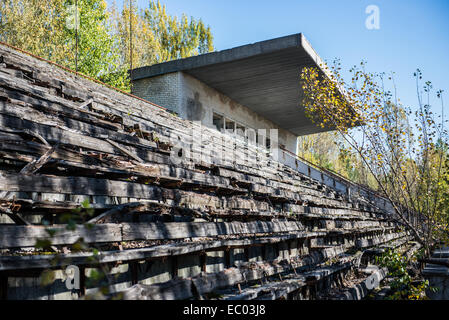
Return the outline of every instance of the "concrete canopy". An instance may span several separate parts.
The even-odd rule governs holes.
[[[305,114],[301,101],[300,74],[303,67],[315,66],[325,73],[320,66],[324,65],[320,58],[303,35],[300,33],[279,38],[259,42],[230,49],[167,62],[132,70],[130,79],[135,80],[181,71],[190,75],[275,123],[281,127],[299,136],[330,130],[321,128],[313,123]]]

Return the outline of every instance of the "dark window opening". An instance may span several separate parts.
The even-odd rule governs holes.
[[[236,134],[239,136],[244,137],[245,135],[246,128],[243,125],[236,123]]]
[[[216,128],[217,130],[222,131],[220,130],[224,129],[224,117],[216,113],[213,113],[213,124]]]
[[[235,129],[235,122],[231,120],[227,119],[226,120],[225,126],[226,132],[233,134]]]

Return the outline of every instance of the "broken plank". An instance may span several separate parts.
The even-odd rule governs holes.
[[[15,99],[29,104],[33,108],[40,111],[50,114],[67,117],[89,123],[112,130],[116,130],[120,129],[120,125],[107,121],[103,115],[85,110],[80,110],[76,108],[67,107],[58,103],[53,103],[49,101],[41,99],[34,98],[16,91],[10,90],[4,88],[0,88],[0,96],[6,97],[10,99]]]
[[[0,213],[2,213],[6,215],[18,225],[30,225],[30,223],[23,218],[19,213],[15,212],[14,213],[11,209],[7,208],[0,207]]]
[[[88,223],[94,224],[99,223],[105,218],[108,216],[124,212],[130,210],[134,208],[137,208],[143,205],[143,203],[136,202],[132,202],[130,203],[122,204],[115,207],[89,220]]]
[[[118,144],[107,138],[108,139],[104,139],[120,151],[124,153],[126,155],[139,162],[140,163],[144,163],[144,161],[136,155],[131,152],[124,147]]]
[[[24,167],[23,167],[19,173],[25,175],[32,174],[39,170],[43,165],[48,162],[51,156],[57,147],[57,144],[43,154],[40,158],[33,161],[29,163]]]

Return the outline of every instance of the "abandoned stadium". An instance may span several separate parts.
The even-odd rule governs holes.
[[[289,117],[279,118],[267,129],[278,128],[289,132],[278,157],[272,157],[272,149],[237,138],[229,139],[229,134],[189,119],[141,98],[118,91],[5,45],[0,46],[0,299],[77,299],[86,297],[105,298],[116,296],[126,299],[363,299],[386,277],[386,270],[374,266],[374,257],[387,247],[402,248],[404,252],[413,252],[416,248],[410,237],[393,218],[393,212],[387,201],[374,192],[295,157],[291,136],[314,132],[311,123],[303,133],[298,128],[282,126]],[[214,73],[221,68],[244,59],[262,63],[271,61],[270,54],[282,61],[301,49],[287,37],[287,47],[267,52],[273,46],[256,44],[250,56],[233,56],[234,61],[220,61],[225,55],[215,55],[218,66],[196,66],[188,72],[201,74],[207,83],[207,67]],[[79,279],[67,287],[67,266],[79,271]],[[233,155],[217,161],[203,156],[205,152]],[[243,86],[234,83],[229,94],[237,99]],[[201,132],[201,144],[195,144],[193,132]],[[209,122],[213,124],[213,112],[203,112]],[[101,271],[106,277],[92,281]],[[273,121],[272,113],[261,107]],[[232,126],[237,130],[238,118]]]

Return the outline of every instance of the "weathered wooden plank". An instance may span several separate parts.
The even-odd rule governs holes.
[[[253,300],[257,299],[264,300],[275,300],[285,296],[289,293],[302,288],[307,285],[305,277],[301,275],[293,276],[288,279],[281,281],[273,281],[256,288],[248,288],[244,290],[240,293],[232,295],[225,295],[222,300]]]
[[[139,224],[135,223],[123,224],[123,241],[132,240],[147,240],[170,239],[177,239],[201,237],[211,237],[225,235],[238,235],[264,233],[273,233],[292,232],[304,230],[304,228],[300,222],[293,221],[289,222],[270,222],[258,221],[245,223],[238,222],[204,223],[201,222],[197,223],[193,222],[187,223],[155,223]]]
[[[25,213],[34,209],[38,210],[42,210],[50,212],[69,211],[79,208],[82,208],[82,204],[77,202],[65,201],[44,201],[28,199],[16,198],[12,200],[4,199],[0,199],[0,204],[7,206],[16,205],[21,212]],[[113,204],[93,203],[89,206],[93,209],[105,210],[110,209],[117,206]]]
[[[387,234],[369,239],[357,239],[355,243],[358,248],[365,248],[378,245],[393,240],[403,237],[404,237],[408,234],[405,232],[402,232],[398,233],[393,233]]]
[[[213,214],[215,210],[220,209],[216,214],[232,215],[233,211],[221,212],[221,209],[236,210],[237,215],[239,210],[248,210],[252,212],[275,212],[267,202],[259,201],[242,197],[223,197],[223,199],[209,195],[186,191],[164,189],[156,186],[122,181],[115,181],[82,177],[59,177],[42,175],[36,176],[26,176],[10,174],[2,174],[0,177],[0,190],[9,191],[40,192],[71,194],[102,195],[108,196],[129,197],[141,199],[157,200],[170,199],[175,200],[175,205],[180,206],[185,206],[192,209],[201,209]]]
[[[18,159],[22,158],[26,159],[21,161],[30,162],[40,157],[48,151],[48,147],[42,145],[42,144],[31,141],[26,141],[16,134],[0,133],[0,149],[3,155]],[[59,159],[69,161],[73,161],[78,163],[95,164],[95,163],[100,164],[101,162],[87,155],[83,152],[78,152],[70,151],[61,146],[53,152],[51,156],[52,159]]]
[[[140,163],[144,163],[144,161],[136,155],[130,151],[125,148],[126,147],[121,146],[113,141],[107,138],[108,139],[104,139],[120,151],[124,153],[128,156],[137,161]]]
[[[37,240],[42,240],[46,239],[51,241],[51,245],[60,245],[73,244],[81,238],[83,238],[85,242],[90,243],[115,242],[121,240],[121,225],[108,224],[96,225],[92,227],[81,226],[77,226],[75,230],[68,230],[63,226],[54,226],[50,227],[40,226],[18,226],[0,225],[0,248],[30,247],[35,245]],[[51,238],[48,229],[55,233]]]
[[[0,207],[0,213],[7,215],[7,216],[17,224],[20,225],[30,225],[30,223],[23,218],[19,213],[11,211],[10,208],[6,208]]]
[[[192,209],[197,208],[220,208],[222,205],[220,198],[205,194],[179,190],[161,188],[153,185],[119,181],[115,181],[82,177],[61,177],[42,175],[30,176],[26,176],[14,174],[0,174],[0,190],[9,191],[61,193],[62,194],[97,195],[121,197],[128,197],[141,199],[158,200],[170,199],[175,201],[174,205],[181,206],[185,206]]]
[[[266,233],[275,234],[300,231],[304,230],[303,226],[298,222],[266,222],[258,221],[248,223],[232,222],[228,223],[222,222],[216,223],[194,222],[152,223],[133,223],[111,224],[95,225],[91,229],[87,227],[79,225],[75,231],[68,230],[63,226],[54,226],[50,227],[38,226],[18,226],[0,225],[0,248],[19,247],[33,246],[37,239],[50,239],[49,234],[47,230],[52,230],[56,231],[56,235],[51,240],[53,245],[71,244],[81,237],[88,243],[99,242],[131,241],[138,240],[168,240],[188,238],[211,237],[226,235],[240,235]]]
[[[153,149],[157,149],[157,144],[151,141],[144,139],[125,133],[97,126],[96,124],[91,124],[68,118],[50,117],[39,111],[26,107],[12,104],[0,101],[0,114],[4,117],[5,129],[9,125],[22,123],[22,126],[27,126],[35,132],[39,132],[43,136],[52,132],[61,130],[66,135],[72,136],[75,135],[87,136],[91,138],[105,138],[121,142],[143,150]],[[21,122],[10,118],[18,118],[23,121]]]
[[[189,185],[206,186],[225,189],[231,191],[243,193],[248,191],[241,188],[233,187],[230,182],[226,178],[214,176],[204,173],[198,172],[191,170],[163,164],[135,164],[117,159],[104,160],[109,166],[91,165],[83,164],[70,161],[60,160],[50,162],[49,165],[67,168],[79,173],[80,176],[96,174],[101,174],[106,177],[128,179],[131,177],[146,178],[154,178],[157,180],[179,182],[178,187],[185,185]]]
[[[73,107],[69,107],[42,99],[34,98],[13,90],[9,90],[5,88],[0,88],[0,95],[8,98],[18,100],[29,104],[31,107],[48,114],[67,117],[92,124],[112,130],[118,130],[120,126],[107,120],[103,115]]]
[[[184,300],[193,297],[192,288],[192,283],[190,279],[177,279],[169,282],[159,284],[149,285],[145,285],[137,284],[123,292],[122,300]]]
[[[40,158],[33,161],[29,163],[24,167],[23,167],[19,173],[22,174],[32,174],[39,170],[45,163],[49,161],[50,157],[57,147],[57,145],[55,145],[42,155]]]
[[[83,109],[87,107],[93,103],[93,99],[91,98],[89,99],[81,104],[81,105],[78,106],[78,108]]]
[[[231,288],[240,283],[248,281],[253,281],[286,272],[293,272],[295,267],[288,261],[283,260],[275,263],[266,261],[243,265],[238,268],[233,267],[214,274],[208,274],[204,273],[192,278],[183,279],[181,287],[178,279],[171,280],[160,284],[150,285],[144,285],[138,284],[128,289],[123,292],[125,300],[131,299],[136,300],[158,300],[162,297],[181,297],[184,299],[192,298],[196,294],[203,295],[218,289]],[[305,285],[307,277],[312,277],[318,280],[344,269],[351,267],[352,261],[341,264],[337,263],[330,266],[322,267],[317,268],[299,275],[292,276],[296,281],[296,285],[290,286],[290,290],[295,290]],[[183,288],[194,285],[195,291],[188,290],[184,292],[180,292]],[[228,295],[226,298],[231,299],[236,296]],[[272,284],[279,285],[279,281]],[[298,255],[295,259],[301,259]],[[244,298],[240,295],[238,299]],[[251,296],[256,297],[259,295],[252,295]],[[283,284],[288,282],[281,281]],[[288,289],[284,292],[290,292]],[[236,287],[233,291],[237,291]]]
[[[20,119],[16,117],[0,114],[0,124],[1,128],[17,128],[26,129],[42,136],[45,140],[54,144],[59,142],[63,144],[71,145],[89,149],[113,154],[116,152],[113,146],[101,139],[95,138],[93,137],[46,125],[39,124],[26,120]]]
[[[373,270],[372,274],[367,277],[360,283],[355,285],[348,288],[344,288],[330,296],[329,300],[361,300],[366,297],[366,295],[372,290],[373,282],[378,284],[387,276],[388,272],[388,268],[381,268],[383,269]]]
[[[102,251],[93,259],[94,255],[91,253],[74,253],[50,255],[0,256],[0,271],[11,270],[55,268],[72,264],[75,265],[82,265],[98,263],[108,263],[122,261],[133,261],[171,256],[176,256],[221,249],[234,248],[267,244],[273,244],[294,239],[299,239],[310,238],[324,235],[324,233],[312,232],[305,231],[274,236],[255,237],[239,239],[221,240],[202,241],[187,243],[180,243],[166,244],[143,248],[122,250]],[[313,260],[308,259],[302,260],[306,263],[316,263],[316,258]]]
[[[170,165],[173,169],[173,164],[169,156],[150,151],[137,150],[136,148],[128,147],[130,149],[134,152],[138,151],[139,157],[144,159],[146,163],[143,165],[136,164],[132,166],[128,161],[124,161],[121,155],[106,154],[100,146],[99,150],[91,151],[87,154],[87,152],[83,151],[74,152],[69,150],[63,146],[59,146],[61,147],[52,154],[52,158],[89,164],[95,163],[104,164],[104,159],[101,157],[107,155],[108,165],[122,167],[124,166],[147,171],[148,167],[157,164],[166,165],[162,167],[167,169]],[[40,144],[30,141],[26,141],[18,135],[4,132],[0,132],[0,148],[3,150],[10,150],[28,154],[32,154],[36,156],[40,156],[46,152],[49,148],[45,148]],[[184,168],[188,169],[193,167],[190,165],[185,167],[182,163],[175,167],[180,169]],[[112,147],[108,143],[108,147]]]
[[[159,187],[148,185],[128,182],[80,177],[60,177],[40,175],[38,176],[29,176],[13,174],[4,174],[0,173],[0,190],[9,191],[36,192],[43,192],[69,194],[92,195],[99,195],[123,197],[129,197],[145,199],[160,200],[162,191]]]

